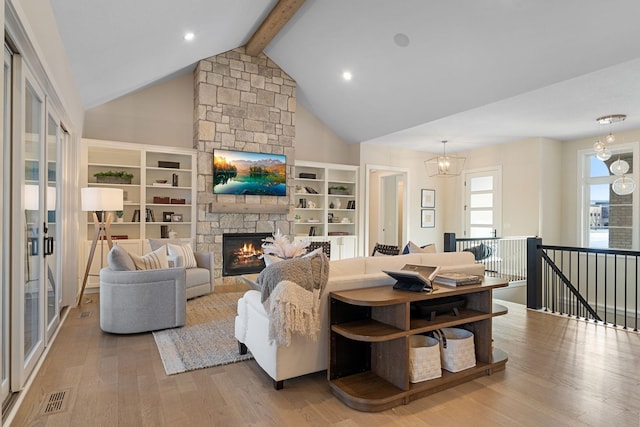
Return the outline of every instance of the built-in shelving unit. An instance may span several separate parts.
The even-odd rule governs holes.
[[[332,241],[331,259],[350,258],[356,256],[357,246],[357,224],[359,208],[356,204],[358,192],[358,167],[349,165],[298,161],[295,164],[295,215],[294,234],[297,239],[303,238],[320,241]]]
[[[162,226],[176,233],[179,238],[195,239],[196,215],[196,155],[194,150],[186,149],[109,141],[84,139],[82,147],[83,186],[121,188],[124,193],[124,206],[122,220],[118,220],[114,212],[110,229],[112,237],[120,244],[133,253],[141,254],[148,251],[147,238],[162,238]],[[123,171],[133,175],[130,183],[99,183],[93,174],[107,171]],[[106,253],[108,249],[105,241],[103,249],[99,247],[91,269],[87,287],[97,286],[100,266],[105,264]],[[86,260],[93,233],[92,213],[86,212],[85,256]],[[101,251],[103,255],[102,265],[100,258]]]
[[[485,278],[483,284],[454,288],[442,287],[430,293],[399,291],[390,286],[364,288],[330,293],[330,356],[328,377],[333,393],[348,406],[363,411],[381,411],[485,375],[504,369],[507,359],[506,353],[492,346],[492,318],[508,313],[506,308],[492,303],[492,289],[507,286],[507,281],[494,278]],[[409,383],[409,337],[442,328],[454,326],[471,330],[474,334],[476,366],[456,373],[442,370],[442,377],[416,383]],[[423,317],[414,305],[422,301],[437,300],[451,296],[463,296],[465,300],[464,308],[460,309],[458,314],[438,314],[433,321]]]

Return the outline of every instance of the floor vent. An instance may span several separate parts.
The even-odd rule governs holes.
[[[83,318],[90,317],[92,312],[90,311],[83,311],[82,313],[81,311],[80,318]]]
[[[49,394],[44,403],[42,413],[45,415],[47,415],[61,412],[65,410],[66,404],[67,391],[57,391]]]

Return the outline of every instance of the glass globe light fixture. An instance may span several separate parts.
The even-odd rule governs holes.
[[[615,136],[611,133],[610,133],[606,136],[605,140],[607,144],[613,144],[611,143],[615,142]]]
[[[596,154],[596,158],[602,161],[605,161],[610,159],[612,154],[611,155],[611,151],[608,148],[604,147],[603,149]]]
[[[612,185],[612,189],[616,194],[621,195],[628,195],[632,193],[635,189],[635,182],[630,178],[624,175],[614,181]]]
[[[620,176],[626,174],[629,170],[629,164],[625,160],[621,160],[619,157],[618,160],[614,161],[610,166],[610,171],[615,175]]]
[[[599,152],[603,150],[605,146],[601,140],[597,140],[594,144],[594,146],[593,147],[596,152]]]

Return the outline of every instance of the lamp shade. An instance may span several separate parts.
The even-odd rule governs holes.
[[[84,211],[115,211],[123,209],[123,189],[105,188],[95,188],[81,188],[81,209]]]

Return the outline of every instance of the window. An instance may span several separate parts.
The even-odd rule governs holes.
[[[637,144],[632,145],[622,145],[612,148],[613,155],[608,161],[602,161],[597,159],[594,151],[582,152],[582,190],[583,200],[581,208],[582,218],[582,246],[594,248],[623,249],[638,249],[638,227],[637,190],[629,195],[621,196],[612,191],[611,185],[618,177],[609,171],[610,164],[619,159],[624,160],[631,166],[627,176],[637,180],[634,174],[634,167],[638,162],[637,158],[638,154]]]

